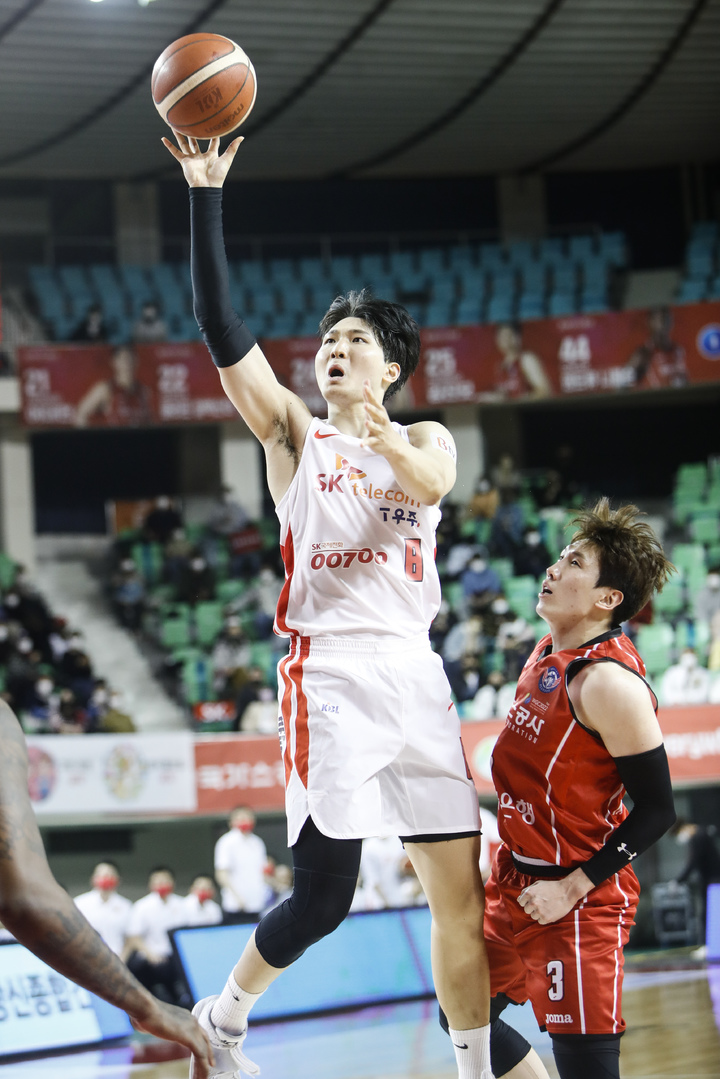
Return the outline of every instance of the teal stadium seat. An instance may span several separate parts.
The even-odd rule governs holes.
[[[673,660],[674,640],[674,632],[672,626],[665,622],[657,621],[652,624],[639,627],[635,644],[639,653],[645,664],[649,675],[657,675],[665,671],[671,664]]]
[[[685,596],[685,586],[683,580],[677,575],[673,575],[668,580],[661,591],[653,597],[653,612],[667,616],[677,615],[684,610],[686,601]]]

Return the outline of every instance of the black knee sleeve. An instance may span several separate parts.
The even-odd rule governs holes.
[[[530,1043],[518,1032],[499,1018],[501,1013],[512,1001],[504,994],[499,994],[491,999],[490,1018],[490,1041],[491,1063],[493,1074],[499,1078],[504,1075],[524,1059],[531,1048]],[[441,1027],[447,1034],[449,1031],[448,1020],[443,1010],[439,1007],[439,1019]]]
[[[353,900],[359,867],[361,844],[360,840],[335,840],[321,834],[309,818],[293,850],[294,872],[293,892],[289,899],[268,913],[261,921],[256,930],[255,943],[263,959],[273,967],[284,968],[300,957],[309,946],[335,930],[345,918]]]
[[[526,1057],[531,1048],[530,1044],[520,1033],[500,1019],[496,1019],[491,1023],[490,1038],[491,1065],[493,1074],[499,1079],[512,1069]]]
[[[560,1079],[576,1079],[580,1076],[584,1079],[620,1079],[619,1060],[621,1035],[551,1034],[554,1057]]]

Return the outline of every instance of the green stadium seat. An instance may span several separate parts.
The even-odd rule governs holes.
[[[706,554],[703,545],[699,543],[677,543],[673,546],[672,553],[672,562],[681,572],[687,575],[697,570],[705,571],[706,563]]]
[[[459,581],[448,581],[443,584],[442,589],[443,596],[449,605],[451,610],[456,612],[462,607],[464,599],[464,594],[462,586]]]
[[[535,610],[538,600],[538,584],[535,578],[529,575],[510,578],[505,583],[505,593],[511,609],[516,615],[532,622],[536,618]]]
[[[675,490],[692,488],[702,490],[705,486],[707,482],[707,475],[708,471],[707,466],[704,462],[699,462],[695,463],[687,463],[680,466],[676,474],[675,485]]]
[[[181,617],[164,616],[160,621],[159,634],[159,643],[166,649],[171,650],[189,645],[192,637],[191,626],[189,619]]]
[[[513,564],[511,559],[507,558],[493,558],[489,560],[489,565],[497,573],[504,589],[507,581],[513,576]]]
[[[248,586],[246,581],[238,578],[229,578],[219,582],[216,588],[217,599],[224,604],[228,604],[244,594],[247,590]]]
[[[152,585],[159,583],[163,570],[163,550],[161,545],[155,542],[135,543],[131,550],[131,555],[140,573],[145,581]]]
[[[653,611],[665,615],[676,615],[684,610],[686,602],[684,581],[677,575],[673,575],[666,583],[661,592],[657,593],[653,599]]]
[[[694,515],[691,519],[689,524],[690,534],[695,542],[704,544],[716,543],[720,538],[720,518],[715,510],[713,515],[708,516],[704,515],[700,516]]]
[[[695,649],[699,657],[704,661],[708,654],[711,636],[709,623],[704,620],[697,620],[683,619],[677,625],[675,631],[675,646],[678,652],[690,647]]]
[[[18,564],[9,556],[4,552],[0,551],[0,587],[4,590],[11,588],[14,583],[18,568]]]
[[[671,665],[673,659],[674,633],[672,626],[668,623],[659,621],[648,625],[640,625],[635,643],[638,651],[645,664],[649,675],[655,675],[661,673]]]
[[[205,657],[200,657],[188,661],[184,663],[181,674],[181,680],[184,697],[188,704],[192,705],[203,701],[214,700],[215,696],[212,681],[212,671],[210,661]]]
[[[196,642],[201,645],[212,645],[224,626],[224,607],[221,600],[199,602],[194,608],[195,638]]]

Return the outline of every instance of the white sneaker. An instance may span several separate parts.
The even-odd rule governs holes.
[[[252,1076],[260,1074],[260,1068],[243,1054],[241,1047],[247,1034],[247,1029],[239,1035],[231,1035],[222,1030],[214,1024],[211,1018],[211,1010],[218,998],[218,994],[200,1000],[191,1011],[207,1035],[214,1052],[215,1066],[210,1070],[208,1079],[241,1079],[242,1072]],[[193,1066],[191,1062],[190,1079],[193,1075]]]

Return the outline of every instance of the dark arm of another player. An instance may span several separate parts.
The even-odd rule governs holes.
[[[203,1079],[207,1076],[211,1055],[205,1036],[188,1012],[159,1003],[141,986],[80,913],[70,897],[55,880],[49,868],[28,793],[28,756],[24,738],[17,720],[5,702],[0,703],[0,920],[19,942],[63,975],[127,1012],[139,1028],[161,1037],[180,1042],[190,1048],[199,1064],[198,1076]]]

